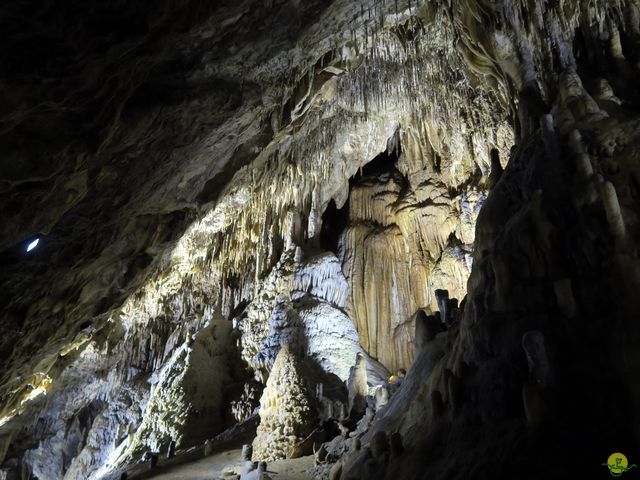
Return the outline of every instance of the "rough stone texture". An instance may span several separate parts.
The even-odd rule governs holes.
[[[280,346],[286,343],[295,344],[327,372],[335,375],[345,382],[356,355],[361,350],[352,321],[344,312],[347,301],[348,286],[335,255],[329,252],[304,257],[302,249],[298,247],[284,252],[276,267],[261,283],[255,297],[236,318],[241,338],[242,357],[255,369],[258,378],[262,381],[266,378]]]
[[[496,478],[496,451],[501,453],[499,478],[524,478],[592,476],[595,466],[566,462],[567,458],[604,458],[613,447],[633,451],[638,446],[638,430],[627,418],[637,418],[638,394],[636,381],[638,337],[634,318],[638,298],[627,294],[637,280],[637,251],[628,244],[637,223],[637,198],[631,193],[635,167],[627,159],[637,147],[637,87],[625,86],[623,77],[638,67],[635,46],[639,39],[637,2],[555,4],[544,7],[533,2],[486,4],[460,2],[458,11],[467,29],[463,37],[471,64],[509,79],[519,96],[517,145],[505,170],[485,202],[477,221],[474,261],[461,324],[426,344],[391,403],[374,421],[362,443],[374,440],[376,432],[400,430],[412,448],[400,458],[381,462],[356,451],[347,456],[344,478],[370,478],[375,465],[375,478]],[[630,108],[624,112],[602,98],[602,76]],[[604,39],[604,48],[597,51],[595,46]]]
[[[416,185],[416,192],[429,192],[416,195],[409,181],[419,182],[419,176],[404,177],[397,169],[392,156],[382,158],[382,165],[367,166],[350,191],[349,200],[349,224],[340,245],[345,273],[351,288],[350,312],[364,349],[392,371],[407,367],[413,362],[413,316],[418,309],[425,308],[439,310],[433,290],[449,288],[454,296],[463,297],[470,266],[465,259],[471,252],[473,241],[473,229],[483,196],[470,189],[453,198],[446,185],[437,183],[432,179],[430,185]],[[405,160],[402,153],[397,163]]]
[[[322,371],[305,366],[304,376],[345,380],[357,335],[364,350],[393,370],[412,363],[412,320],[419,309],[436,312],[435,288],[461,300],[461,318],[421,347],[401,387],[377,413],[360,449],[345,456],[333,475],[354,478],[495,478],[495,464],[506,478],[589,478],[612,451],[638,451],[640,395],[638,384],[638,213],[640,125],[637,82],[640,6],[637,0],[353,1],[67,2],[63,5],[22,0],[0,7],[0,23],[8,39],[0,49],[1,78],[0,245],[0,472],[47,479],[96,478],[181,434],[186,445],[200,436],[186,403],[210,399],[209,430],[220,420],[219,398],[189,384],[212,378],[198,365],[222,353],[199,342],[215,318],[231,330],[230,370],[217,369],[214,384],[230,386],[225,405],[238,400],[244,417],[252,400],[241,398],[250,377],[267,383],[280,344],[293,340]],[[382,429],[389,436],[401,431],[405,450],[399,458],[372,458],[367,443]],[[536,331],[543,337],[546,366],[523,345],[523,334]],[[381,153],[394,160],[381,171],[366,168]],[[28,256],[22,247],[38,233],[42,244]]]
[[[178,357],[169,363],[170,368],[160,371],[157,378],[151,379],[154,384],[145,411],[144,419],[132,440],[133,445],[146,445],[153,451],[159,452],[173,440],[180,446],[203,441],[210,433],[222,430],[222,415],[225,387],[232,381],[231,362],[234,358],[229,347],[231,329],[229,323],[223,319],[217,318],[196,334],[188,348],[178,350],[174,355]]]
[[[256,438],[253,443],[253,459],[271,461],[290,457],[290,452],[295,445],[312,432],[315,421],[315,414],[312,400],[309,394],[300,361],[288,345],[283,345],[278,353],[260,402],[260,423],[258,427]]]

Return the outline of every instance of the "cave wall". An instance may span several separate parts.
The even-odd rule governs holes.
[[[363,171],[350,189],[348,208],[349,221],[339,244],[343,267],[350,289],[350,315],[358,330],[361,344],[366,351],[394,372],[411,365],[414,353],[415,316],[419,310],[434,313],[440,311],[434,293],[438,289],[448,290],[451,297],[462,299],[466,291],[466,284],[471,266],[475,221],[486,194],[479,174],[458,190],[449,189],[440,181],[436,180],[440,175],[434,172],[430,180],[417,184],[423,173],[404,176],[396,167],[406,165],[408,154],[403,153],[395,160],[390,158],[380,171]]]
[[[50,8],[21,3],[3,9],[3,24],[11,23],[12,48],[3,49],[4,80],[2,208],[2,333],[0,383],[0,464],[3,470],[29,472],[40,478],[100,478],[109,470],[135,460],[145,449],[164,449],[172,438],[183,447],[203,440],[181,395],[200,395],[199,385],[213,380],[230,388],[224,401],[210,398],[209,436],[224,428],[231,401],[242,418],[257,404],[257,393],[241,398],[256,383],[265,385],[282,344],[294,343],[330,379],[344,381],[361,348],[393,371],[413,365],[416,311],[437,312],[434,289],[445,288],[465,304],[461,320],[420,353],[399,393],[371,430],[400,431],[416,451],[432,451],[426,470],[415,470],[425,459],[410,455],[376,466],[379,476],[453,478],[448,449],[462,449],[467,467],[458,470],[458,478],[481,477],[495,459],[477,444],[513,454],[512,471],[538,472],[519,458],[531,446],[553,467],[555,446],[579,433],[592,438],[579,422],[581,412],[604,430],[600,443],[577,442],[570,451],[578,458],[618,439],[632,448],[636,435],[622,419],[637,406],[635,331],[631,322],[637,280],[635,143],[638,135],[635,49],[640,33],[637,1],[369,2],[331,2],[193,2],[95,8],[70,3],[52,24]],[[202,336],[220,322],[231,331],[228,372],[189,372],[189,359],[223,354],[201,344]],[[335,253],[322,248],[322,217],[330,203],[349,209]],[[525,443],[531,425],[565,416],[557,443]],[[548,358],[543,382],[536,358],[521,346],[526,331],[541,332]],[[43,246],[32,255],[24,255],[22,242],[40,233]],[[496,429],[488,438],[464,437],[471,424]],[[394,160],[383,172],[366,169],[382,153]],[[37,45],[48,45],[29,62],[14,53]],[[88,19],[127,18],[93,31]],[[622,412],[608,427],[594,411]],[[343,463],[360,476],[357,451]],[[606,390],[605,376],[613,375],[619,388]],[[547,425],[540,437],[549,439],[554,430]],[[576,371],[575,358],[591,359]],[[159,410],[156,398],[169,399]]]
[[[477,220],[473,264],[462,321],[427,341],[408,374],[402,390],[378,416],[358,447],[341,461],[342,478],[390,478],[530,478],[595,477],[599,466],[605,476],[607,451],[637,451],[636,334],[635,324],[636,298],[630,293],[637,281],[634,233],[637,209],[633,168],[637,163],[637,122],[638,93],[629,74],[637,69],[638,5],[634,2],[611,2],[606,5],[584,2],[483,4],[463,1],[458,13],[467,20],[466,57],[477,68],[509,79],[511,95],[518,98],[517,140],[505,171],[490,191]],[[407,450],[388,450],[387,435],[399,431]],[[486,22],[496,27],[490,34]]]

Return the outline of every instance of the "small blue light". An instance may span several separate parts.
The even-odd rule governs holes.
[[[38,238],[36,238],[28,244],[26,248],[26,252],[29,252],[36,248],[39,243],[40,239]]]

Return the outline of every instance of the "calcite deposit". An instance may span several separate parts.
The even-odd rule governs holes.
[[[640,2],[636,0],[332,0],[188,0],[157,2],[16,0],[0,7],[0,24],[5,34],[0,59],[0,479],[106,479],[137,475],[156,457],[160,471],[170,462],[188,462],[211,451],[253,441],[256,460],[315,454],[310,478],[379,479],[591,478],[608,475],[606,459],[621,451],[637,464],[640,404],[639,264],[640,132]]]
[[[253,458],[269,461],[288,457],[292,448],[306,438],[312,431],[316,418],[312,398],[309,393],[301,363],[293,349],[288,345],[283,345],[277,355],[260,402],[260,424],[257,430],[257,435],[253,443]]]

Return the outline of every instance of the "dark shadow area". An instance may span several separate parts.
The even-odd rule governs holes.
[[[327,250],[337,254],[339,239],[342,233],[348,224],[349,216],[349,199],[341,209],[337,208],[335,201],[332,199],[322,215],[322,225],[320,235],[320,245],[323,250]]]

